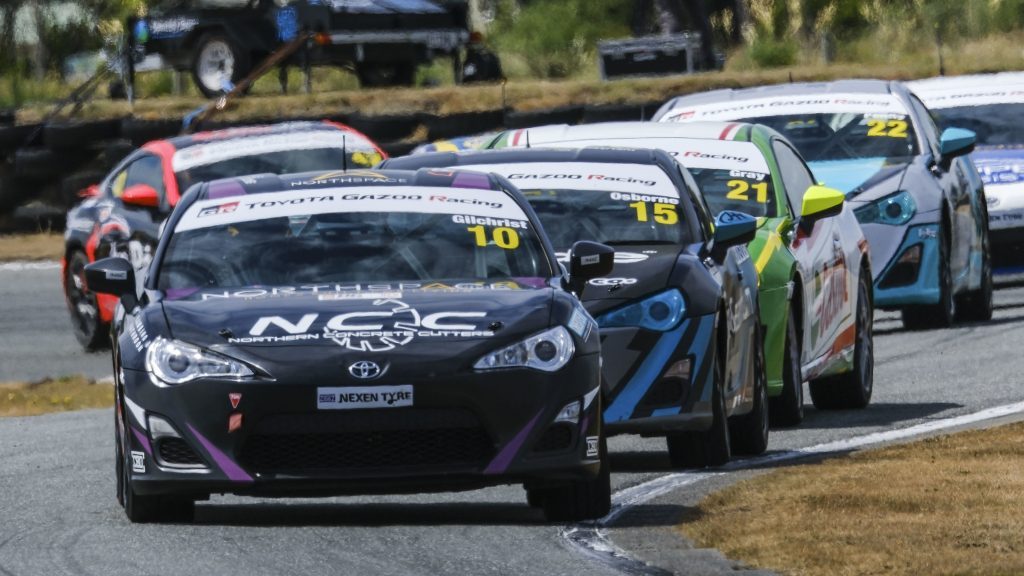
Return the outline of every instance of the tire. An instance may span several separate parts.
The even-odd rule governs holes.
[[[219,32],[212,32],[202,35],[194,46],[193,58],[191,68],[194,83],[203,95],[207,97],[213,97],[224,93],[223,86],[225,80],[235,84],[242,79],[249,73],[250,67],[249,56],[238,47],[231,39]]]
[[[545,110],[517,111],[510,111],[505,114],[505,126],[510,129],[527,128],[552,124],[577,124],[583,116],[583,106],[565,106]]]
[[[420,117],[415,114],[368,116],[360,114],[354,114],[348,118],[348,125],[378,142],[386,142],[402,140],[409,136],[420,124]]]
[[[641,104],[604,104],[602,105],[588,105],[584,107],[581,119],[581,124],[586,124],[606,122],[629,121],[640,121],[644,120],[643,110],[644,106]]]
[[[92,351],[110,347],[109,331],[109,326],[100,319],[96,296],[85,287],[84,278],[84,266],[89,263],[85,253],[79,250],[74,250],[68,258],[64,281],[65,298],[71,318],[72,329],[76,338],[86,351]]]
[[[716,350],[715,370],[712,394],[712,409],[713,419],[711,427],[707,431],[674,433],[667,436],[666,440],[671,466],[678,469],[716,467],[726,464],[731,458],[731,444],[728,421],[725,408],[724,394],[722,389],[724,374],[724,354],[721,359]]]
[[[393,64],[367,63],[360,65],[356,70],[361,86],[365,88],[384,87],[408,87],[414,84],[416,69],[416,65],[410,62],[403,62]]]
[[[379,145],[381,149],[386,153],[389,158],[394,158],[408,155],[415,148],[424,143],[413,141],[397,141],[395,142],[386,142]]]
[[[42,129],[42,125],[38,123],[33,124],[29,124],[0,127],[0,152],[7,151],[11,151],[20,148],[37,144],[41,141]]]
[[[129,471],[131,467],[128,461],[129,456],[123,448],[129,445],[127,438],[129,424],[125,421],[124,428],[124,434],[119,440],[118,464],[116,468],[118,476],[118,485],[121,489],[120,502],[128,519],[133,523],[168,522],[179,522],[188,523],[194,519],[195,501],[189,498],[136,494],[132,485]]]
[[[134,146],[140,146],[148,142],[171,137],[179,134],[182,130],[182,121],[169,119],[159,120],[146,120],[134,118],[126,118],[122,120],[121,129],[122,137],[128,139]]]
[[[43,142],[47,147],[55,149],[76,149],[93,142],[117,138],[120,136],[121,118],[86,122],[76,122],[61,124],[53,124],[45,126],[43,130]]]
[[[504,117],[504,110],[486,110],[482,111],[460,113],[442,116],[429,115],[422,118],[423,123],[427,128],[427,138],[431,141],[470,135],[481,133],[496,129],[503,125]]]
[[[873,309],[870,298],[870,273],[862,270],[858,287],[854,363],[854,370],[843,374],[811,381],[809,385],[812,401],[815,407],[821,410],[850,409],[863,409],[870,403],[873,389]]]
[[[577,522],[602,518],[610,512],[611,502],[610,468],[606,440],[603,434],[600,441],[600,470],[597,476],[590,480],[573,481],[565,486],[543,489],[541,507],[548,522]],[[528,503],[531,495],[528,490]]]
[[[952,325],[956,316],[956,300],[953,295],[952,278],[949,261],[950,255],[950,233],[947,226],[943,226],[939,242],[940,249],[939,258],[939,286],[940,290],[939,303],[932,305],[910,307],[902,310],[902,319],[905,329],[912,330],[946,328]]]
[[[803,384],[801,364],[801,344],[796,327],[797,319],[793,309],[794,303],[790,303],[790,311],[787,317],[786,336],[784,350],[783,379],[783,391],[779,396],[769,399],[770,425],[777,427],[791,427],[799,425],[804,417],[804,409]]]
[[[993,311],[993,284],[990,245],[988,237],[988,227],[986,223],[982,246],[983,260],[981,286],[965,295],[961,301],[957,303],[958,320],[971,322],[986,322],[992,319]]]
[[[755,376],[754,405],[750,413],[731,419],[729,423],[732,448],[733,453],[747,455],[760,455],[767,449],[769,437],[769,424],[770,420],[764,357],[763,338],[758,327],[755,333],[756,351],[754,366]]]
[[[79,196],[79,192],[91,185],[100,183],[106,175],[106,172],[92,171],[84,171],[68,176],[62,180],[60,194],[63,207],[69,208],[76,204],[83,199]]]

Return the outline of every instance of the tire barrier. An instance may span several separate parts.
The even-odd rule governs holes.
[[[499,109],[482,111],[459,113],[441,116],[429,114],[424,114],[422,120],[427,129],[428,140],[432,141],[451,138],[490,131],[502,127],[505,122],[505,111]]]
[[[46,125],[43,129],[43,144],[52,149],[73,149],[96,142],[118,138],[121,132],[122,120],[118,118],[98,121],[52,124]]]
[[[30,146],[41,142],[41,124],[26,124],[22,125],[10,126],[0,128],[0,153],[5,153],[13,151],[24,146]]]
[[[548,109],[517,112],[519,111],[510,111],[505,114],[505,128],[512,129],[526,128],[551,124],[579,124],[583,114],[583,106],[567,106]]]
[[[171,137],[180,133],[182,128],[182,121],[173,119],[151,120],[138,119],[129,117],[122,120],[121,125],[121,136],[129,140],[136,146],[140,146],[148,141]]]
[[[378,142],[398,141],[408,137],[420,124],[420,116],[416,114],[386,115],[378,116],[367,116],[358,113],[348,116],[346,124],[351,127],[367,135]]]

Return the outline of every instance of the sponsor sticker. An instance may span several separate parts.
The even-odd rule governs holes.
[[[130,454],[132,461],[132,471],[138,473],[146,473],[145,457],[145,453],[140,451],[131,451]]]
[[[105,278],[108,280],[127,280],[127,272],[122,270],[105,270]]]
[[[588,284],[595,286],[619,286],[632,285],[637,283],[638,279],[634,278],[612,277],[601,277],[589,280]]]
[[[589,457],[597,457],[599,454],[599,437],[595,436],[587,436],[586,439],[586,447],[587,445],[586,456]]]
[[[395,386],[339,387],[317,387],[317,409],[324,410],[370,409],[377,408],[396,408],[413,406],[413,385],[399,385]]]
[[[562,163],[539,162],[510,164],[476,165],[466,167],[476,171],[497,173],[504,176],[523,190],[544,189],[580,190],[631,194],[645,194],[678,200],[679,194],[674,184],[659,166],[651,165],[603,163],[589,162],[566,162]]]
[[[591,265],[595,265],[600,263],[600,255],[586,255],[581,257],[581,265],[586,266]]]
[[[646,254],[620,251],[616,251],[614,255],[614,264],[628,264],[642,262],[650,257]],[[556,257],[558,261],[567,264],[569,263],[569,252],[556,252]]]
[[[589,335],[592,325],[588,314],[579,308],[576,308],[570,318],[567,324],[568,328],[582,339],[586,340]]]
[[[338,301],[353,300],[370,299],[374,300],[379,299],[398,299],[402,297],[402,292],[332,292],[318,295],[318,300],[323,301]]]

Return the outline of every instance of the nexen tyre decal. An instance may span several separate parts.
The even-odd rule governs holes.
[[[679,351],[685,352],[694,362],[690,387],[695,388],[694,383],[702,383],[699,400],[707,400],[710,394],[709,378],[712,372],[711,367],[705,360],[710,356],[714,319],[714,314],[698,318],[687,319],[677,328],[661,335],[650,351],[636,367],[626,383],[613,398],[605,412],[605,422],[612,423],[638,418],[679,414],[683,407],[676,406],[652,410],[639,408],[643,399],[657,379],[662,375],[671,358]],[[699,398],[692,394],[687,397],[686,404],[690,405]]]

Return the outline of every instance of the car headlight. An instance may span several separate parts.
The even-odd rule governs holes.
[[[249,367],[238,361],[184,342],[158,337],[148,345],[146,356],[146,368],[161,381],[171,384],[182,384],[199,378],[208,377],[239,379],[254,375]]]
[[[633,303],[607,313],[597,318],[599,328],[624,327],[639,327],[650,330],[663,332],[675,328],[680,321],[685,311],[685,301],[678,289],[670,289],[647,298],[639,302]]]
[[[911,194],[906,191],[901,191],[854,210],[855,216],[860,223],[875,223],[891,225],[901,225],[909,221],[916,212],[916,204]]]
[[[516,343],[485,355],[474,364],[474,369],[483,370],[524,367],[550,372],[559,370],[570,360],[575,350],[572,336],[564,326],[557,326]]]

